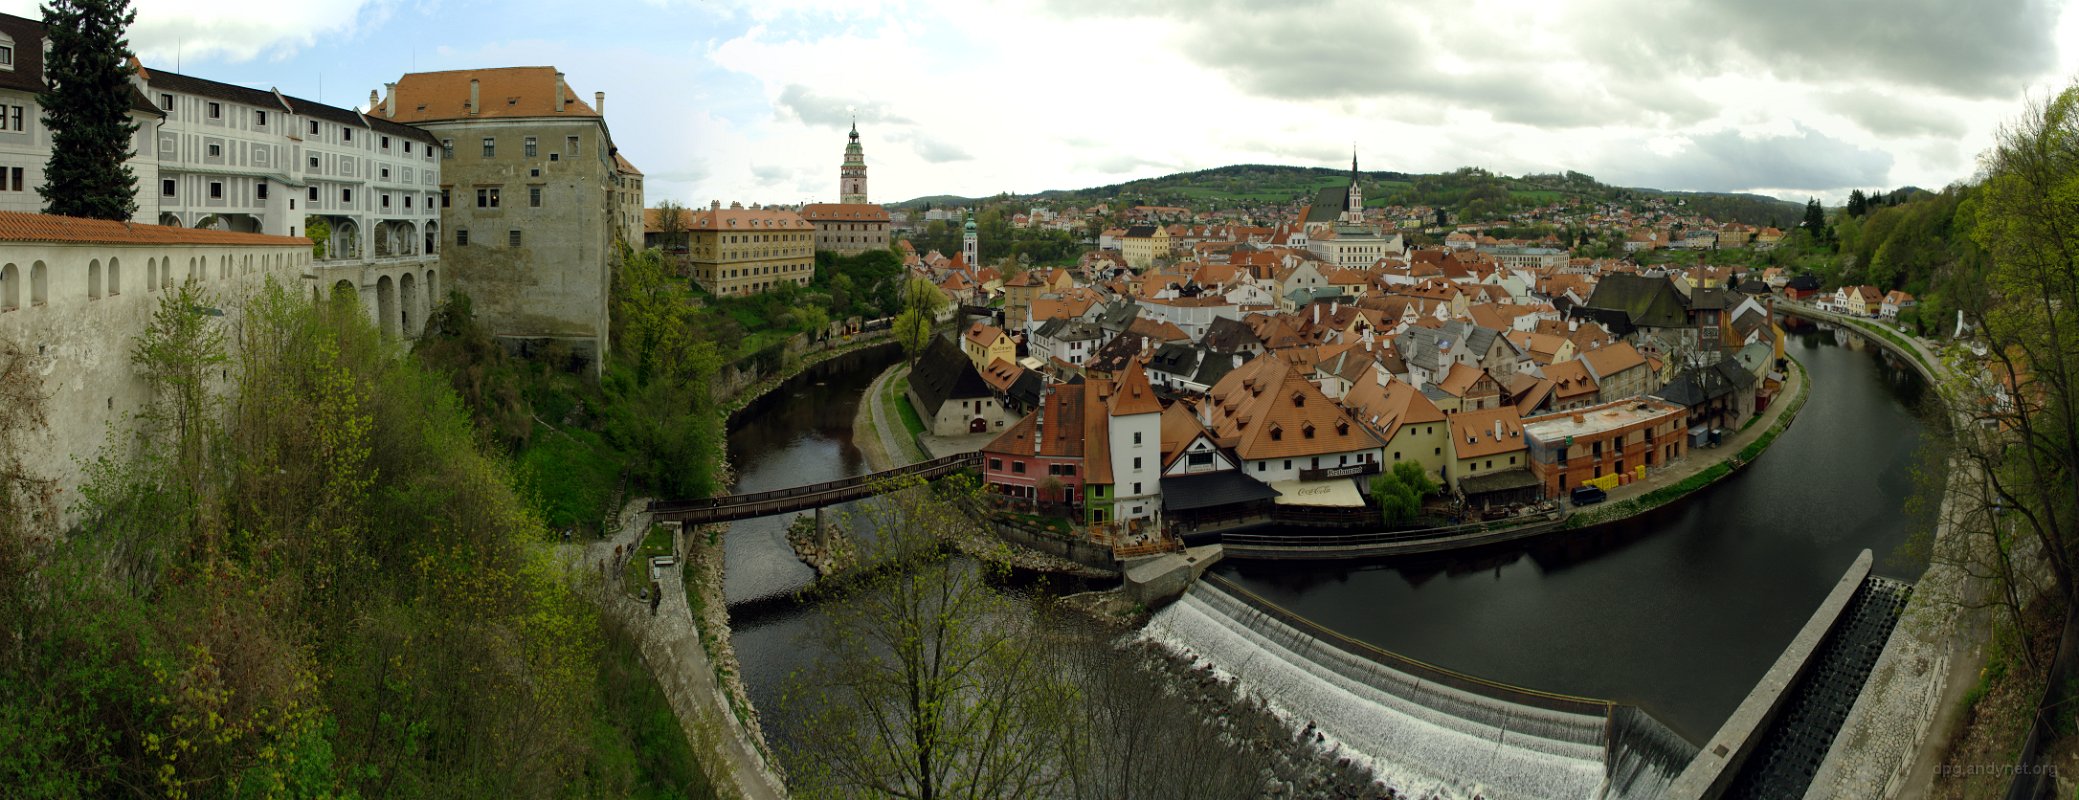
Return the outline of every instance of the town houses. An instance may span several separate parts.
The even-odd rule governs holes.
[[[1781,334],[1766,303],[1788,276],[1719,268],[1646,267],[1623,260],[1574,260],[1559,243],[1449,235],[1442,246],[1420,247],[1366,209],[1356,181],[1319,192],[1280,229],[1172,224],[1151,212],[1096,239],[1102,247],[1070,266],[1017,270],[973,302],[1001,309],[969,317],[922,358],[976,373],[968,395],[998,386],[996,408],[1015,415],[999,427],[976,395],[921,396],[920,413],[934,429],[985,431],[983,480],[1001,495],[1099,525],[1183,524],[1276,513],[1367,513],[1368,480],[1402,462],[1416,463],[1460,513],[1489,513],[1559,500],[1575,487],[1638,480],[1753,417],[1784,384],[1774,352]],[[911,267],[936,284],[983,267],[962,257],[916,260]],[[1869,313],[1910,306],[1909,294],[1869,294]]]

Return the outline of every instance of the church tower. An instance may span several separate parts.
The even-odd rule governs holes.
[[[864,204],[869,202],[867,191],[867,170],[854,119],[841,170],[841,182],[840,203],[851,204]]]
[[[974,270],[980,267],[978,243],[978,227],[970,211],[965,222],[962,249],[963,258],[969,269]]]
[[[1363,200],[1360,186],[1357,155],[1353,146],[1351,182],[1348,192],[1348,200],[1342,216],[1342,221],[1353,224],[1363,224]]]

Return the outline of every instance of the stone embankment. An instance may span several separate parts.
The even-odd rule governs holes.
[[[1974,608],[1984,588],[1966,569],[1974,542],[1954,524],[1964,510],[1958,499],[1976,477],[1960,463],[1949,474],[1949,485],[1938,510],[1930,564],[1914,587],[1913,595],[1813,780],[1805,797],[1909,798],[1927,796],[1954,729],[1962,722],[1963,698],[1983,660],[1981,633],[1988,624],[1985,608]],[[1950,367],[1930,343],[1900,333],[1884,334],[1866,322],[1796,304],[1778,304],[1779,312],[1838,325],[1894,353],[1937,387],[1950,377]]]
[[[771,762],[728,643],[727,610],[721,610],[721,551],[718,534],[709,542],[706,532],[674,536],[674,550],[687,560],[685,568],[656,570],[662,596],[655,610],[622,592],[613,579],[624,567],[616,554],[632,552],[651,522],[646,512],[647,498],[634,498],[623,508],[612,536],[581,548],[565,545],[566,553],[581,560],[582,569],[596,569],[602,577],[598,599],[605,613],[617,618],[635,634],[645,662],[661,686],[706,774],[719,795],[757,800],[781,800],[788,795],[775,765]],[[693,579],[693,592],[684,584],[687,577]],[[693,605],[703,606],[697,616]]]

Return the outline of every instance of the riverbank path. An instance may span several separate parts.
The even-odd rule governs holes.
[[[788,794],[734,717],[701,640],[678,569],[663,570],[657,577],[663,599],[655,614],[616,585],[621,564],[615,560],[616,548],[625,553],[634,550],[652,522],[649,514],[642,510],[646,501],[640,498],[627,503],[613,536],[584,545],[561,545],[564,557],[582,557],[582,568],[596,570],[607,564],[602,610],[623,622],[635,634],[646,664],[665,693],[697,758],[720,758],[727,772],[717,772],[710,763],[701,764],[718,796],[762,800],[784,800]]]

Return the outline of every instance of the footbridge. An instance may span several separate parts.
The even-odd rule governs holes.
[[[692,525],[728,522],[814,509],[873,496],[897,489],[908,482],[899,479],[912,477],[927,481],[938,479],[962,470],[981,467],[981,453],[973,452],[942,457],[897,468],[839,480],[775,490],[702,499],[652,501],[647,508],[656,521],[674,521]]]

